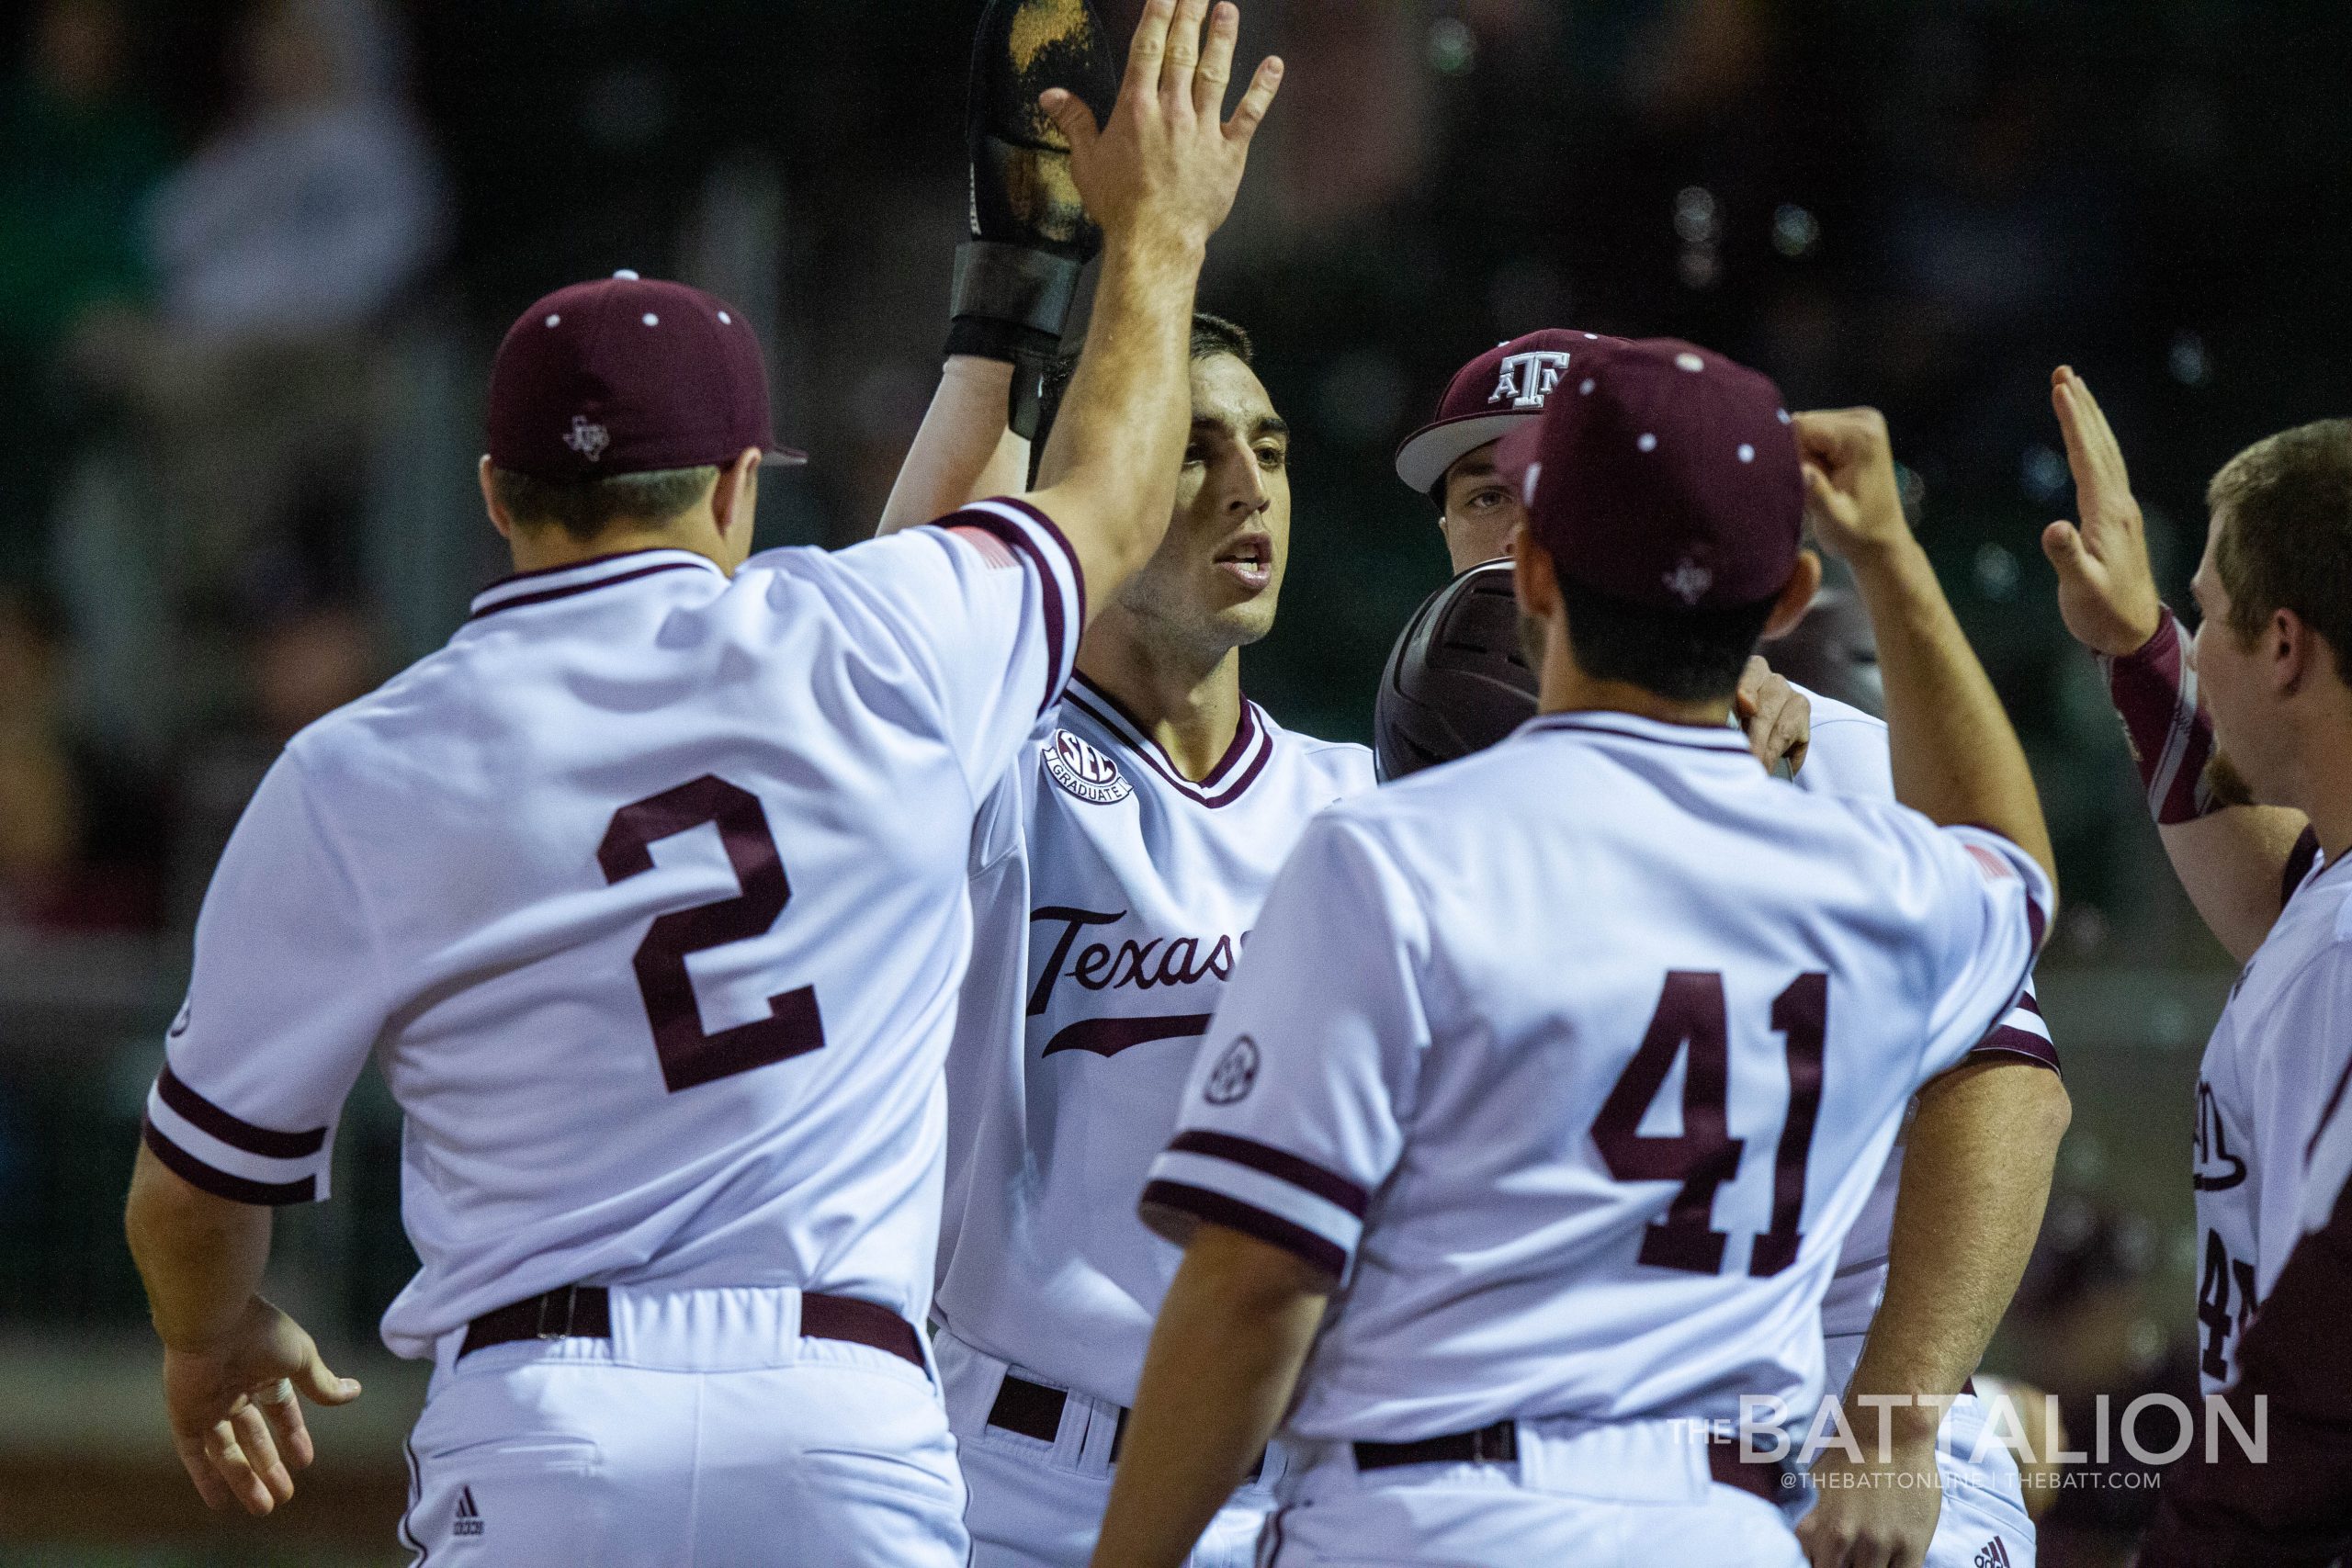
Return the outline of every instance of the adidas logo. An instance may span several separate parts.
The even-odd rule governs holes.
[[[1996,1535],[1987,1545],[1977,1552],[1973,1560],[1973,1568],[2010,1568],[2011,1559],[2001,1539]]]
[[[452,1532],[454,1536],[461,1538],[483,1536],[484,1523],[469,1485],[462,1486],[457,1506]],[[2004,1556],[1999,1561],[2006,1563],[2007,1560]]]

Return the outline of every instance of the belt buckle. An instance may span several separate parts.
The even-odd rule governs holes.
[[[571,1337],[578,1295],[577,1284],[566,1287],[560,1292],[549,1292],[539,1298],[535,1339],[548,1341]],[[560,1294],[563,1303],[560,1327],[550,1324],[550,1307]]]

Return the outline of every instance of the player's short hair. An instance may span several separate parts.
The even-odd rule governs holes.
[[[1249,333],[1235,322],[1209,313],[1196,311],[1193,319],[1189,352],[1191,360],[1197,361],[1219,355],[1229,355],[1247,366],[1254,367],[1254,344]]]
[[[2277,609],[2290,609],[2325,641],[2337,660],[2339,675],[2352,682],[2352,419],[2317,421],[2274,434],[2242,450],[2214,476],[2207,493],[2209,511],[2227,517],[2214,545],[2214,565],[2230,600],[2229,625],[2242,640],[2252,640]]]
[[[579,543],[589,543],[622,522],[659,528],[691,509],[718,479],[719,469],[712,465],[608,477],[584,481],[547,480],[493,468],[491,479],[495,497],[517,523],[528,526],[556,525]]]
[[[1749,605],[1691,611],[1668,610],[1627,603],[1556,574],[1567,621],[1569,643],[1578,666],[1589,677],[1624,682],[1676,703],[1711,701],[1733,696],[1748,658],[1755,652],[1776,602],[1772,598]]]

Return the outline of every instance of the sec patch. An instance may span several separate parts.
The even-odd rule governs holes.
[[[1112,804],[1129,797],[1134,786],[1125,778],[1111,757],[1098,748],[1068,730],[1057,728],[1044,752],[1047,773],[1063,790],[1077,798],[1093,804]]]

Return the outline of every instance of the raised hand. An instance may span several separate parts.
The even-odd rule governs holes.
[[[1802,769],[1810,742],[1810,700],[1784,677],[1774,671],[1761,656],[1751,656],[1743,671],[1735,696],[1735,712],[1757,758],[1768,772],[1777,772],[1784,762],[1792,779]]]
[[[1063,88],[1043,93],[1039,104],[1071,144],[1071,174],[1088,209],[1113,242],[1159,236],[1190,247],[1204,244],[1230,210],[1246,163],[1250,142],[1278,90],[1283,66],[1277,57],[1261,62],[1230,119],[1218,119],[1231,73],[1240,20],[1238,6],[1221,0],[1211,9],[1208,0],[1148,0],[1133,39],[1124,79],[1108,123],[1098,127],[1087,106]]]
[[[2059,421],[2076,491],[2080,524],[2054,521],[2041,534],[2042,546],[2057,572],[2060,613],[2071,635],[2094,651],[2115,658],[2139,650],[2160,627],[2163,607],[2154,581],[2140,507],[2132,496],[2120,445],[2087,385],[2069,367],[2061,366],[2052,378],[2052,400]]]
[[[227,1336],[200,1350],[165,1349],[164,1381],[167,1412],[175,1449],[200,1497],[213,1509],[241,1506],[250,1515],[266,1515],[294,1494],[293,1471],[306,1468],[315,1456],[297,1393],[322,1405],[346,1404],[360,1394],[360,1384],[329,1371],[309,1334],[282,1312],[256,1295]]]
[[[1792,420],[1806,491],[1807,513],[1822,547],[1846,560],[1908,540],[1911,535],[1902,509],[1886,422],[1875,408],[1855,408],[1799,413]]]

